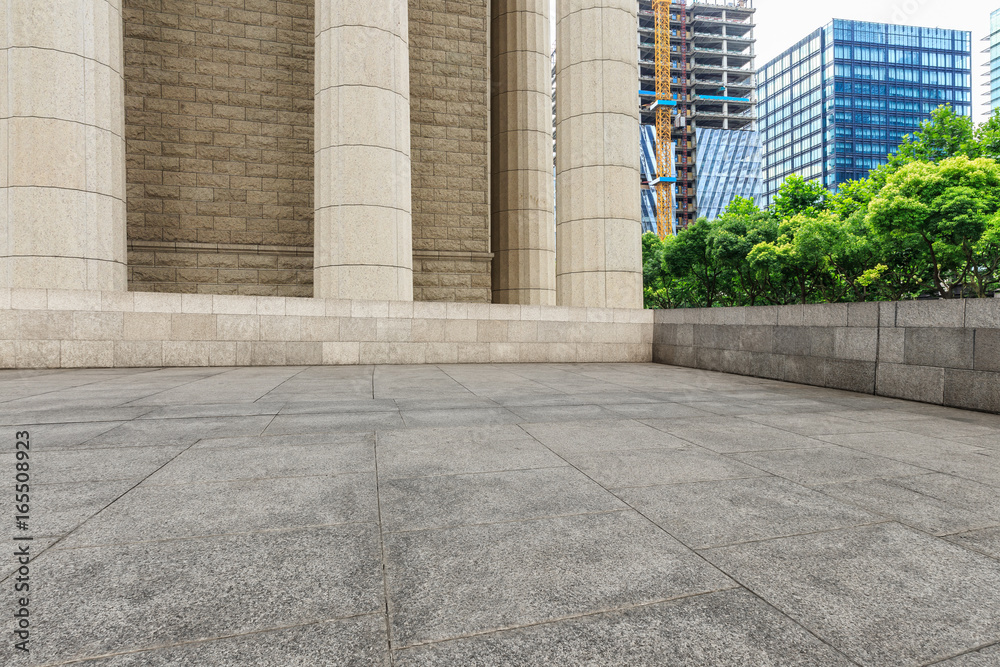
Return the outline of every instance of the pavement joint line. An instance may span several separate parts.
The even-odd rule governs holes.
[[[618,509],[599,511],[534,516],[503,520],[460,524],[400,530],[388,530],[384,532],[392,535],[453,530],[475,527],[518,524],[556,519],[592,516],[601,516],[626,512],[632,508],[626,507]]]
[[[29,396],[28,397],[22,396],[4,401],[0,400],[0,403],[7,403],[24,400],[27,398],[35,398],[58,392],[90,386],[95,384],[99,384],[109,379],[102,377],[101,379],[83,383],[69,387],[61,387]],[[135,373],[123,374],[114,378],[147,374],[162,369],[158,368],[148,368]],[[67,374],[74,369],[59,369],[54,373],[45,373],[41,376],[57,374],[62,375]]]
[[[618,607],[612,607],[589,611],[584,613],[562,616],[535,622],[501,627],[477,632],[473,632],[435,640],[427,640],[394,649],[397,653],[426,646],[452,642],[456,641],[554,624],[596,616],[627,612],[636,609],[726,592],[746,589],[737,583],[736,585],[705,591],[700,591]]]
[[[392,624],[390,618],[390,600],[388,582],[388,573],[382,517],[379,477],[378,472],[378,433],[376,430],[372,452],[375,469],[374,473],[377,516],[377,526],[379,534],[379,541],[381,573],[383,582],[383,606],[386,631],[387,651],[390,667],[394,664],[392,633]]]
[[[207,373],[202,377],[198,377],[185,382],[181,382],[171,387],[145,395],[139,398],[133,399],[117,405],[116,407],[141,407],[141,404],[133,405],[137,401],[145,400],[153,396],[155,396],[196,383],[207,378],[212,378],[224,375],[233,371],[235,369],[220,369],[214,372]],[[150,369],[151,372],[156,372],[171,369],[166,366]],[[197,370],[204,372],[211,369],[202,367]]]
[[[741,587],[777,613],[785,618],[791,623],[810,635],[823,645],[827,646],[830,650],[844,658],[849,663],[858,667],[863,667],[863,664],[853,659],[844,652],[823,638],[809,627],[803,623],[794,618],[787,612],[776,604],[771,602],[735,575],[725,571],[721,568],[717,568]]]
[[[770,537],[699,547],[688,547],[697,552],[707,552],[713,550],[768,542],[798,537],[817,535],[833,532],[853,529],[869,527],[892,523],[898,523],[906,527],[910,527],[903,524],[898,518],[888,517],[882,520],[836,527],[826,529],[784,534]],[[869,512],[876,513],[869,510]]]
[[[373,470],[334,472],[291,475],[275,475],[264,477],[243,477],[212,479],[201,479],[181,482],[165,483],[146,483],[143,488],[163,489],[186,486],[213,485],[239,483],[253,483],[271,480],[329,478],[359,475],[373,475]],[[215,450],[202,450],[206,452]],[[76,482],[68,482],[71,484]]]
[[[260,401],[269,394],[279,388],[286,383],[296,378],[310,368],[306,366],[300,369],[267,391],[262,394],[256,399],[252,403]]]
[[[722,479],[702,479],[689,481],[671,482],[659,484],[645,484],[630,486],[621,486],[609,487],[609,492],[620,489],[624,490],[666,487],[678,487],[696,484],[706,484],[720,482],[728,482],[744,480],[767,479],[771,478],[786,481],[790,481],[775,475],[769,473],[762,476],[729,477]]]
[[[98,549],[122,546],[190,541],[206,539],[214,539],[238,536],[258,535],[288,533],[298,531],[328,528],[335,528],[343,526],[376,525],[374,521],[369,520],[365,521],[349,521],[325,524],[310,524],[298,526],[269,529],[263,529],[222,533],[216,533],[127,541],[119,541],[103,544],[82,544],[78,546],[72,546],[55,549],[62,552],[89,549]],[[66,534],[61,537],[59,542],[70,535]],[[55,543],[49,547],[54,547]]]
[[[134,649],[103,654],[86,656],[65,661],[44,663],[38,667],[57,667],[63,665],[77,664],[94,660],[146,653],[167,649],[209,643],[229,639],[270,633],[328,623],[378,615],[376,611],[345,616],[327,618],[282,626],[278,626],[243,632],[216,636]]]
[[[842,447],[849,450],[869,456],[889,460],[923,470],[925,470],[929,473],[934,473],[946,475],[969,482],[975,482],[993,488],[999,488],[995,485],[982,482],[951,472],[939,470],[908,461],[879,454],[873,454],[862,449],[847,444],[829,443],[832,446]],[[883,477],[875,477],[869,479],[894,479],[900,477],[920,476],[917,474],[906,475]],[[897,433],[910,434],[907,432],[893,432],[879,432],[882,433]],[[850,480],[853,481],[862,481],[860,480]]]
[[[853,664],[858,665],[858,663],[852,660],[842,652],[825,641],[815,633],[791,617],[775,605],[769,602],[759,594],[727,571],[707,559],[700,551],[693,548],[688,543],[676,536],[612,490],[591,478],[596,483],[644,518],[647,522],[685,547],[712,568],[720,572],[782,615],[795,625],[801,628],[815,638],[815,639],[846,659]],[[553,451],[555,455],[562,457],[557,452]],[[539,444],[545,445],[539,440]],[[587,474],[581,470],[581,474]]]
[[[178,452],[172,457],[148,474],[122,493],[113,499],[96,512],[85,519],[69,531],[63,534],[50,544],[45,547],[38,555],[31,558],[32,562],[51,550],[62,541],[69,537],[83,526],[130,492],[151,476],[168,465],[179,456],[196,444],[197,441]],[[0,583],[5,582],[17,572],[15,571],[6,576],[0,578]]]
[[[447,477],[455,477],[496,474],[501,474],[523,472],[529,472],[539,470],[560,470],[572,467],[568,465],[547,465],[535,467],[523,468],[511,468],[492,470],[479,470],[464,472],[452,472],[438,473],[427,475],[409,475],[386,477],[386,481],[418,479],[435,479]]]
[[[971,654],[992,647],[1000,647],[1000,641],[994,641],[961,652],[953,655],[948,656],[939,660],[934,660],[924,664],[920,667],[934,667],[932,666],[948,662],[956,658]]]

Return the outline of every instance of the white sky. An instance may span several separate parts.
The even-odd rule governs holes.
[[[1000,0],[838,0],[834,2],[819,2],[815,0],[754,0],[756,10],[756,65],[760,67],[814,30],[837,18],[972,31],[974,115],[981,120],[988,112],[988,101],[982,94],[987,90],[983,85],[987,55],[980,53],[989,45],[981,39],[988,34],[989,14],[1000,7]],[[555,0],[551,0],[553,21],[552,37],[554,43]]]

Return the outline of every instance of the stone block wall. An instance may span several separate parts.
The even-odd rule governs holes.
[[[364,301],[256,296],[21,289],[0,289],[0,368],[219,366],[546,362],[650,362],[653,331],[653,311],[466,303]]]
[[[828,304],[736,308],[656,310],[652,356],[656,362],[788,381],[992,412],[1000,412],[1000,299],[970,299],[949,301],[916,301],[856,304]]]
[[[205,0],[124,0],[129,282],[131,289],[196,293],[311,296],[311,258],[313,239],[313,42],[314,0],[234,0],[222,3]],[[237,256],[235,264],[222,254]],[[220,253],[219,244],[230,246]]]
[[[409,0],[410,77],[414,299],[421,301],[491,302],[491,266],[489,212],[489,85],[488,40],[489,1],[471,0],[461,3],[442,0]]]
[[[128,238],[128,277],[130,289],[163,292],[297,296],[312,296],[314,113],[314,0],[124,0]],[[491,264],[489,214],[489,130],[488,1],[457,3],[440,0],[411,0],[409,7],[414,293],[415,300],[485,302],[491,301]],[[380,187],[377,174],[370,187]]]

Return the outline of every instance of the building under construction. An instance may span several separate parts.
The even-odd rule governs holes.
[[[754,0],[699,0],[690,4],[683,0],[673,0],[670,4],[670,64],[672,97],[676,101],[671,122],[675,164],[676,184],[674,188],[675,230],[682,229],[702,215],[715,217],[721,200],[723,207],[735,196],[757,196],[760,190],[760,153],[756,127],[754,52]],[[638,31],[641,119],[644,125],[656,125],[655,112],[650,106],[656,97],[655,15],[651,0],[639,0]],[[709,168],[733,177],[713,180],[713,204],[708,211],[704,193],[699,197],[699,183],[703,184]],[[648,180],[643,183],[644,229],[655,231],[655,220],[647,220],[646,212],[656,205]],[[711,155],[711,166],[702,159]],[[732,135],[718,130],[738,131]]]

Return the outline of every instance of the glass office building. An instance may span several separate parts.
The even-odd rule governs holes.
[[[699,213],[710,221],[716,219],[735,197],[751,198],[759,202],[761,195],[761,150],[758,132],[750,130],[729,130],[709,128],[696,128],[696,138],[698,149],[696,161],[700,206]]]
[[[991,13],[990,22],[990,34],[986,39],[989,43],[989,51],[990,57],[986,65],[988,69],[988,80],[987,84],[991,111],[1000,108],[1000,8]]]
[[[951,104],[959,115],[972,116],[971,32],[842,20],[838,19],[811,34],[758,70],[759,127],[763,149],[763,204],[769,207],[785,178],[796,173],[809,180],[820,179],[831,191],[844,182],[865,177],[870,170],[886,163],[886,156],[939,105]]]

